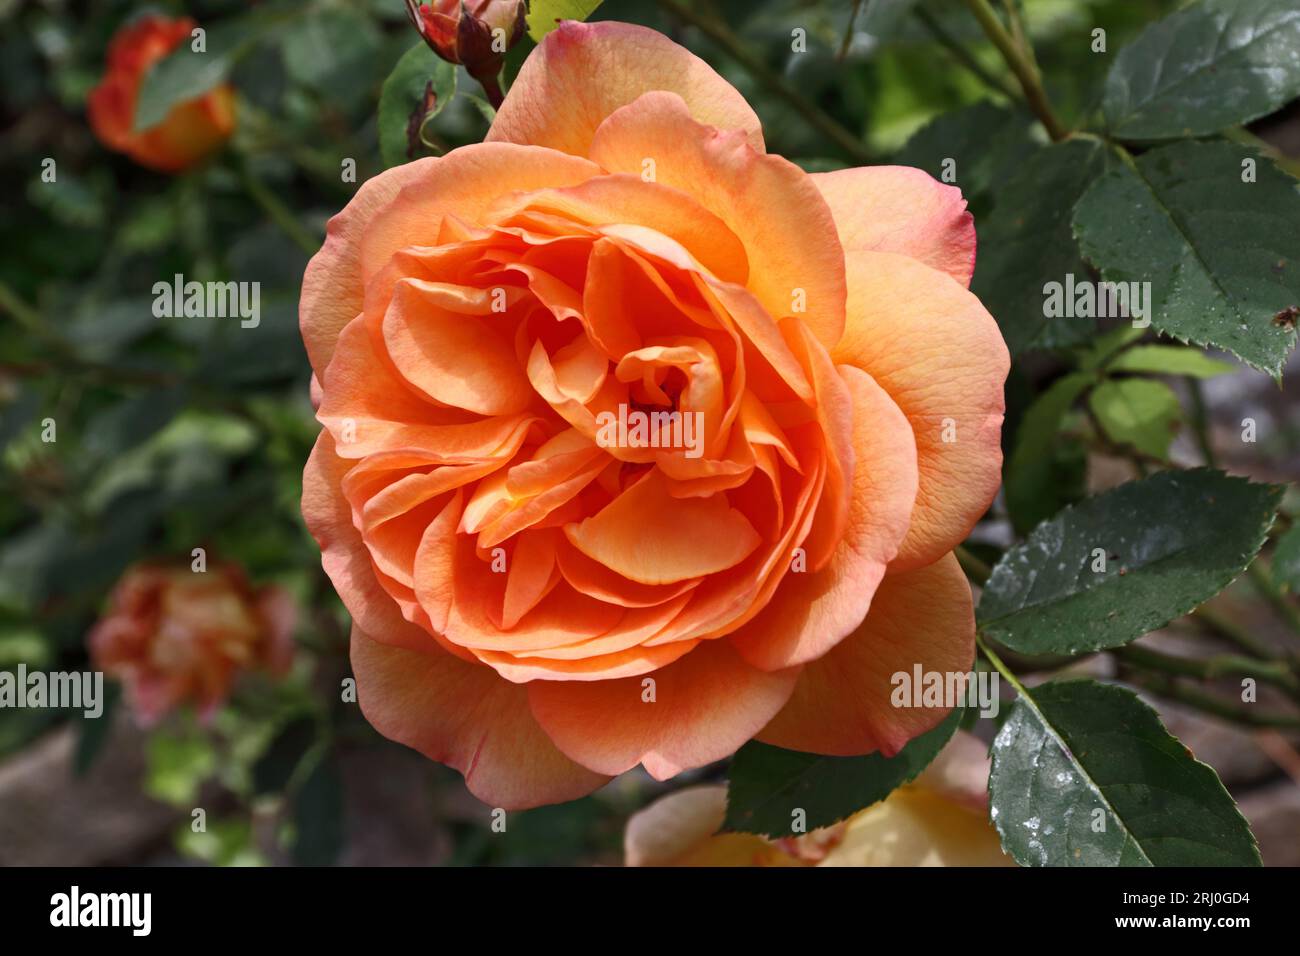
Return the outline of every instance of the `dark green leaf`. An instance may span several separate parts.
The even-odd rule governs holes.
[[[162,122],[175,105],[201,96],[224,81],[231,67],[232,60],[228,50],[214,48],[210,41],[204,52],[194,52],[188,39],[175,51],[155,65],[145,76],[137,98],[134,125],[136,132],[146,130]]]
[[[344,846],[344,800],[341,776],[335,762],[326,754],[318,763],[299,789],[294,799],[294,837],[292,849],[294,861],[301,865],[314,866],[327,866],[336,861]]]
[[[1089,397],[1089,405],[1108,438],[1117,444],[1130,446],[1147,455],[1162,459],[1167,458],[1168,449],[1181,418],[1181,408],[1176,394],[1164,383],[1147,379],[1129,378],[1106,381],[1093,390]]]
[[[1260,866],[1259,851],[1247,824],[1212,768],[1200,762],[1164,728],[1155,712],[1127,689],[1087,680],[1051,682],[1020,696],[993,744],[989,810],[1006,850],[1024,866]]]
[[[143,392],[120,401],[97,413],[87,425],[82,448],[86,455],[94,462],[121,454],[141,443],[167,425],[184,406],[188,398],[188,391],[179,385]]]
[[[86,717],[83,712],[79,712],[74,719],[78,732],[73,761],[74,774],[78,777],[84,776],[94,764],[110,734],[121,694],[120,685],[115,682],[103,684],[102,711],[98,717]]]
[[[1149,141],[1206,135],[1272,113],[1300,94],[1300,9],[1293,0],[1200,0],[1149,27],[1118,54],[1106,82],[1103,107],[1110,131],[1118,138]]]
[[[424,124],[444,108],[456,92],[456,68],[439,57],[422,41],[412,46],[401,58],[383,84],[378,111],[378,124],[381,155],[386,167],[400,165],[413,158],[412,141]]]
[[[1062,444],[1058,432],[1071,407],[1096,380],[1095,376],[1083,372],[1067,375],[1056,381],[1029,406],[1017,431],[1015,447],[1007,462],[1004,481],[1007,504],[1014,526],[1019,533],[1026,532],[1070,502],[1070,493],[1078,489],[1082,481],[1069,480],[1082,471],[1083,453]]]
[[[939,753],[961,723],[961,709],[955,710],[935,728],[908,743],[897,755],[889,759],[877,753],[861,757],[831,757],[783,749],[752,740],[736,754],[730,769],[724,830],[755,833],[775,837],[790,836],[794,810],[804,810],[808,830],[827,826],[887,797],[895,788],[915,778]]]
[[[1150,282],[1150,320],[1155,327],[1179,340],[1226,349],[1252,365],[1277,376],[1295,340],[1295,331],[1273,321],[1277,312],[1300,304],[1300,198],[1296,183],[1250,149],[1223,142],[1184,142],[1154,150],[1103,175],[1078,202],[1073,223],[1083,254],[1099,268],[1104,279],[1116,282]],[[1257,182],[1242,181],[1244,162],[1254,164]]]
[[[1253,483],[1208,468],[1185,471],[1167,471],[1125,485],[1066,509],[1034,530],[1027,540],[1009,550],[994,568],[980,600],[978,619],[984,634],[1019,652],[1029,654],[1071,654],[1122,645],[1189,612],[1224,588],[1247,566],[1264,541],[1283,491],[1281,486]]]
[[[1044,285],[1052,282],[1063,283],[1069,273],[1080,279],[1088,275],[1088,267],[1077,252],[1071,233],[1070,218],[1074,203],[1105,166],[1105,152],[1095,142],[1076,140],[1040,149],[1021,167],[1020,172],[995,193],[993,213],[980,226],[980,250],[972,288],[997,320],[1013,356],[1037,348],[1056,348],[1078,344],[1092,338],[1095,323],[1091,318],[1051,317],[1046,316]]]
[[[317,10],[285,32],[282,49],[286,71],[290,78],[308,88],[324,99],[349,104],[357,101],[370,91],[369,82],[376,64],[381,38],[372,20],[358,11],[342,7]]]
[[[1031,115],[983,102],[940,115],[914,134],[895,157],[898,164],[921,168],[936,179],[956,185],[968,202],[1011,178],[1021,163],[1039,147],[1030,136],[1034,121]],[[952,178],[944,176],[951,169]]]
[[[279,730],[264,753],[258,759],[251,770],[254,793],[258,795],[275,794],[284,790],[301,760],[316,740],[316,723],[310,717],[304,716],[292,720]]]

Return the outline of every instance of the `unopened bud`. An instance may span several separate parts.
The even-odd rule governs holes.
[[[431,3],[418,3],[414,0],[405,0],[409,18],[424,40],[438,56],[452,63],[463,64],[471,75],[480,82],[493,106],[499,106],[502,100],[498,77],[507,51],[522,37],[526,27],[527,0],[435,0]]]

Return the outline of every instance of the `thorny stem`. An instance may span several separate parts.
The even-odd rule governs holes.
[[[241,169],[241,178],[249,195],[280,228],[285,234],[309,255],[313,255],[320,249],[321,241],[305,228],[283,202],[263,183],[254,176],[246,162]]]
[[[1247,574],[1255,589],[1285,622],[1291,630],[1300,636],[1300,614],[1288,601],[1284,594],[1280,591],[1268,570],[1257,559],[1247,568]]]
[[[1208,414],[1203,392],[1200,381],[1193,376],[1188,376],[1186,380],[1191,400],[1192,412],[1191,421],[1197,441],[1206,465],[1212,468],[1217,467],[1217,461],[1210,438]]]
[[[1042,84],[1041,76],[1033,57],[1032,49],[1027,42],[1023,46],[1008,32],[987,0],[966,0],[967,5],[989,39],[999,51],[1021,86],[1027,105],[1039,119],[1053,141],[1058,142],[1070,135],[1054,113]]]
[[[1004,677],[1020,696],[1028,700],[1030,699],[1028,692],[1016,676],[997,654],[989,648],[978,631],[976,637],[976,644],[979,649],[1002,677]]]
[[[1193,677],[1204,680],[1235,676],[1254,678],[1281,688],[1294,698],[1300,699],[1300,681],[1283,662],[1263,661],[1236,655],[1217,655],[1201,659],[1187,658],[1168,654],[1137,644],[1130,645],[1112,649],[1110,653],[1123,662],[1142,669],[1177,676]]]
[[[1248,653],[1258,657],[1267,658],[1272,657],[1272,650],[1259,642],[1247,632],[1233,622],[1203,606],[1194,611],[1192,616],[1210,631],[1238,646]]]
[[[43,336],[47,333],[37,310],[28,304],[4,282],[0,280],[0,308],[10,313],[16,321],[28,331],[34,334]]]
[[[863,2],[863,0],[854,0],[849,20],[839,49],[837,55],[837,59],[841,61],[846,57],[850,47],[853,35],[853,30]]]
[[[954,549],[954,553],[967,577],[977,584],[984,586],[991,574],[991,569],[989,565],[980,559],[963,546],[959,545]]]
[[[991,89],[1014,101],[1020,99],[1016,89],[1000,77],[994,75],[984,68],[970,51],[946,30],[938,19],[923,6],[916,6],[912,11],[914,15],[932,36],[957,62]]]
[[[1262,711],[1253,707],[1238,706],[1195,687],[1184,685],[1165,677],[1143,677],[1135,675],[1132,683],[1166,699],[1185,704],[1203,712],[1233,723],[1254,727],[1300,728],[1300,717]]]
[[[723,22],[711,13],[704,12],[682,0],[659,0],[659,4],[679,19],[699,29],[771,91],[794,109],[811,126],[830,139],[857,164],[873,164],[877,159],[861,140],[813,102],[805,97],[781,75],[771,69],[749,50],[735,33]]]
[[[1277,586],[1270,573],[1257,558],[1247,569],[1247,575],[1258,594],[1272,607],[1275,612],[1295,634],[1300,635],[1300,613],[1289,601]],[[1216,458],[1210,441],[1208,417],[1200,382],[1190,377],[1188,381],[1192,402],[1192,423],[1195,435],[1207,466],[1216,467]]]

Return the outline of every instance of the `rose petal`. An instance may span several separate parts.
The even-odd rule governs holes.
[[[393,288],[391,303],[383,319],[383,334],[389,355],[406,380],[440,403],[487,415],[508,415],[526,410],[534,394],[516,357],[510,340],[514,328],[496,320],[501,316],[480,317],[450,312],[441,307],[426,289],[429,284],[417,279],[402,279]]]
[[[624,837],[624,864],[629,867],[652,866],[717,866],[796,865],[799,861],[760,836],[741,833],[717,833],[724,821],[726,806],[726,787],[707,785],[684,788],[664,796],[629,818]]]
[[[363,715],[379,732],[463,773],[468,790],[486,804],[507,809],[522,809],[579,798],[602,786],[608,778],[585,769],[563,755],[549,740],[529,711],[525,688],[499,678],[489,667],[468,663],[442,651],[420,653],[381,644],[354,627],[351,644],[351,660]]]
[[[922,170],[904,166],[870,166],[811,175],[832,211],[841,243],[846,251],[871,250],[904,254],[950,275],[965,287],[969,285],[975,266],[976,236],[973,217],[966,209],[966,202],[957,187],[940,183]]]
[[[769,720],[787,699],[797,676],[797,668],[771,674],[748,666],[724,640],[705,641],[680,659],[646,678],[636,677],[592,682],[536,681],[528,685],[530,704],[541,726],[562,751],[585,766],[604,774],[620,774],[641,762],[655,779],[666,779],[688,768],[701,766],[731,754]],[[644,680],[653,680],[654,702],[643,700]]]
[[[597,127],[609,114],[650,90],[667,90],[679,95],[699,122],[725,130],[739,130],[760,153],[764,148],[761,124],[743,96],[697,56],[656,31],[641,26],[615,22],[584,23],[564,19],[525,60],[487,135],[487,142],[510,142],[544,146],[579,156],[586,156]]]
[[[849,821],[842,840],[819,865],[834,867],[918,866],[981,867],[1013,865],[1013,861],[1003,853],[999,838],[985,814],[972,811],[924,788],[905,786],[894,792],[887,800],[858,814]]]
[[[852,395],[854,461],[848,524],[830,563],[820,570],[789,571],[766,607],[730,637],[746,661],[769,671],[819,658],[857,628],[868,614],[875,591],[907,530],[917,486],[916,449],[907,421],[889,397],[865,372],[846,366],[840,372]]]
[[[1001,483],[1001,428],[1004,410],[1003,386],[1009,369],[1009,355],[996,323],[976,297],[949,277],[913,259],[895,253],[853,252],[846,254],[850,292],[848,321],[843,339],[831,353],[836,361],[866,370],[900,407],[911,425],[917,445],[920,483],[910,530],[895,561],[898,571],[929,564],[961,543],[991,503]]]
[[[887,756],[895,755],[907,742],[937,725],[952,708],[893,707],[893,674],[906,673],[910,679],[917,664],[926,672],[955,673],[968,671],[974,658],[974,620],[971,590],[955,557],[948,555],[930,566],[900,574],[888,573],[877,589],[869,613],[860,627],[819,659],[805,665],[788,705],[758,736],[762,741],[790,749],[829,755],[851,756],[880,751]]]
[[[796,313],[828,348],[838,341],[843,328],[845,293],[842,252],[831,212],[808,174],[785,159],[755,151],[739,133],[723,133],[695,121],[681,98],[669,92],[650,92],[609,115],[598,129],[591,146],[591,158],[609,171],[642,174],[644,160],[654,160],[654,182],[683,191],[719,218],[742,241],[750,264],[747,287],[775,320]]]
[[[670,496],[663,476],[654,469],[597,514],[564,529],[568,540],[582,553],[635,582],[652,585],[669,584],[714,573],[735,566],[759,546],[759,537],[743,514],[731,508],[722,493],[705,498],[675,499]]]
[[[340,490],[341,481],[351,463],[335,454],[333,439],[328,432],[322,431],[307,462],[303,477],[302,511],[308,529],[321,548],[323,567],[355,622],[371,634],[373,640],[396,646],[423,650],[433,646],[433,637],[405,619],[376,577],[369,553],[352,521],[351,509]]]

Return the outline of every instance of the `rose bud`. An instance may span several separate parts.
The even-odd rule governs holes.
[[[127,570],[111,596],[109,610],[91,631],[88,641],[94,667],[123,681],[132,708],[140,724],[150,725],[182,704],[192,703],[205,720],[225,701],[237,676],[259,668],[279,677],[287,673],[293,653],[292,633],[297,612],[288,593],[277,587],[252,588],[240,568],[226,564],[197,573],[185,567],[142,564]]]
[[[428,45],[442,58],[452,63],[465,65],[466,69],[483,87],[495,109],[504,99],[497,80],[506,52],[524,35],[527,4],[524,0],[438,0],[431,4],[406,0],[408,16]]]
[[[161,172],[174,173],[189,168],[219,149],[234,129],[234,90],[228,84],[215,87],[202,96],[174,105],[161,122],[145,131],[135,131],[136,103],[143,78],[156,62],[163,59],[190,37],[196,23],[188,18],[171,19],[148,15],[118,30],[110,43],[105,76],[88,97],[89,120],[96,135],[109,149],[128,155],[139,164]]]

